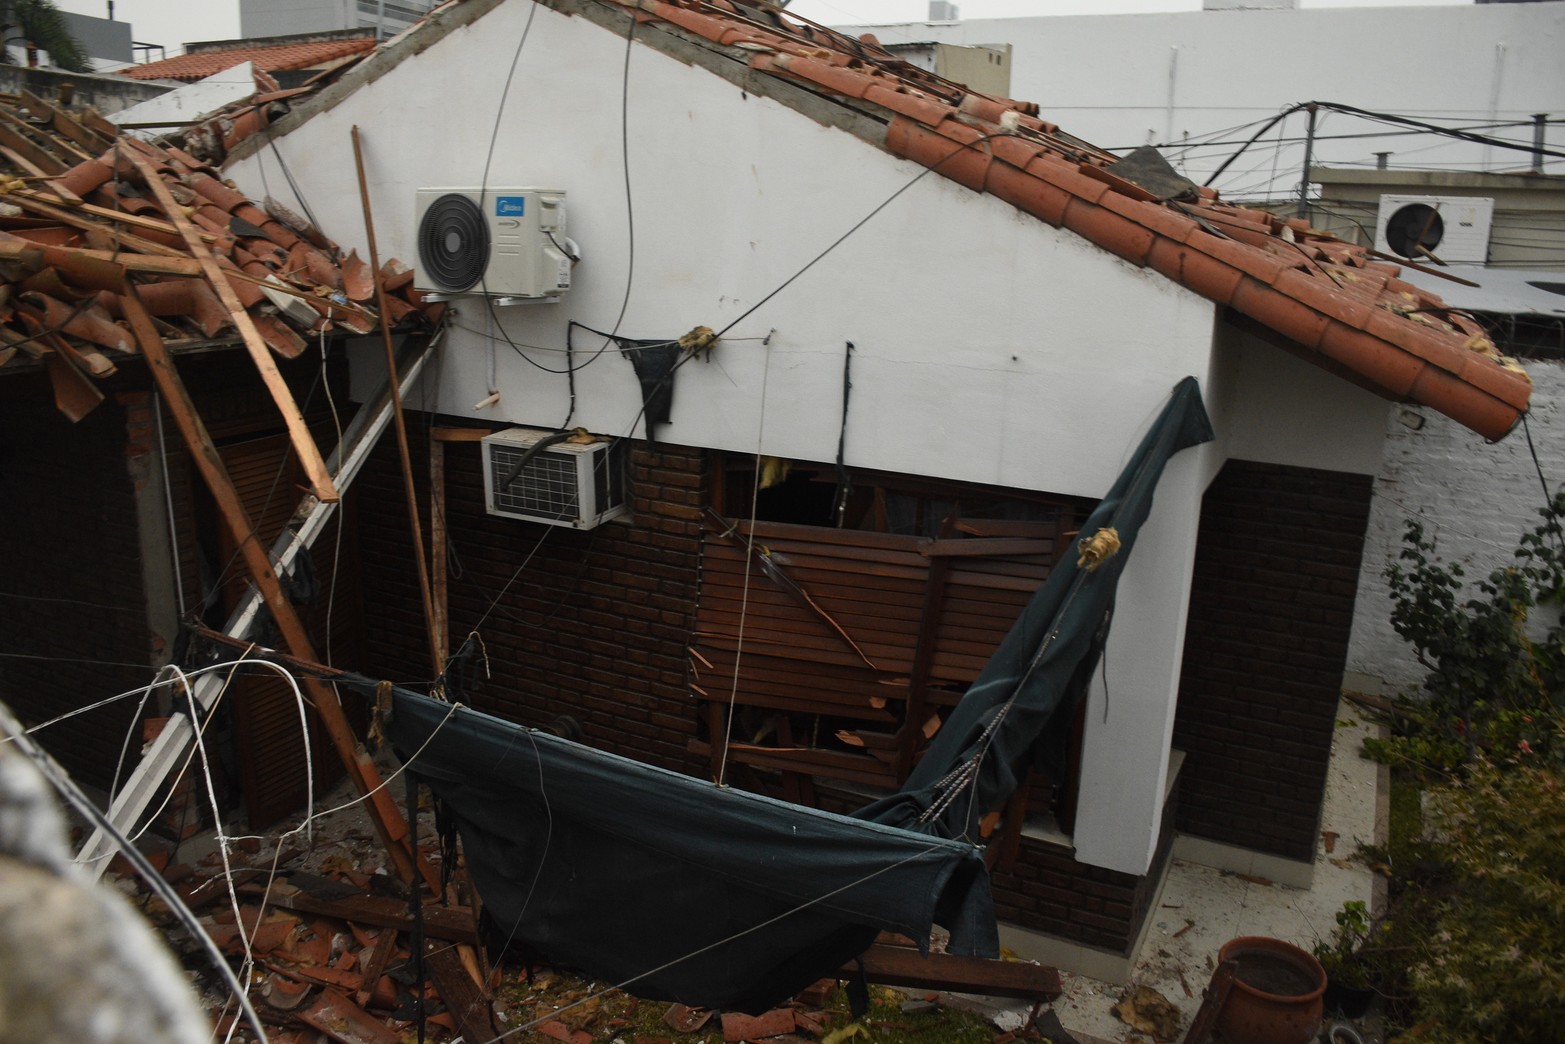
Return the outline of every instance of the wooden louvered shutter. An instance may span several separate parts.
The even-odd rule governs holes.
[[[237,679],[226,698],[231,702],[242,789],[251,827],[260,828],[304,806],[307,793],[304,747],[297,700],[282,676],[269,673]],[[223,445],[219,451],[264,547],[270,548],[292,515],[304,480],[284,435],[269,435]],[[336,550],[335,529],[341,519],[342,511],[316,541],[310,553],[320,592],[312,604],[296,606],[320,657],[327,658],[327,602],[331,601],[331,652],[340,657],[358,645],[356,558],[344,549],[342,567],[336,571],[336,593],[330,599]],[[313,707],[307,710],[317,796],[340,778],[343,769]],[[235,565],[223,589],[230,608],[247,587],[242,568]],[[234,547],[224,534],[223,553],[225,561],[233,558]],[[356,699],[349,708],[361,711]]]

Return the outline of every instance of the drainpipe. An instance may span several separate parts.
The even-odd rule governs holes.
[[[1534,134],[1533,171],[1540,174],[1544,172],[1545,133],[1548,114],[1544,113],[1533,114],[1534,128]]]
[[[1391,154],[1389,151],[1374,152],[1376,159],[1376,170],[1384,170],[1388,169],[1388,159]]]
[[[1305,107],[1308,115],[1302,178],[1300,185],[1296,216],[1301,219],[1308,219],[1308,195],[1310,180],[1310,172],[1313,156],[1313,145],[1315,137],[1318,106],[1312,102]]]

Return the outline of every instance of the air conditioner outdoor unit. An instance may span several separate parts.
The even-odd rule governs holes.
[[[533,299],[554,298],[571,287],[571,257],[567,250],[565,192],[557,190],[530,188],[418,188],[416,210],[418,262],[414,286],[421,291],[450,294],[473,292],[493,296]]]
[[[522,463],[525,454],[553,432],[519,427],[498,431],[481,439],[486,511],[491,514],[580,529],[591,529],[626,512],[625,442],[603,438],[590,442],[571,440],[550,445]]]
[[[1486,264],[1494,206],[1493,198],[1386,194],[1381,196],[1376,228],[1375,250],[1416,261],[1430,262],[1430,254],[1448,264]]]

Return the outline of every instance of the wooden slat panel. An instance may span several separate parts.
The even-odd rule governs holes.
[[[948,563],[928,665],[927,707],[943,709],[955,705],[1052,567],[1056,529],[1031,523],[984,527],[984,537],[941,539],[757,522],[754,540],[770,549],[781,572],[844,631],[880,671],[872,671],[828,622],[749,559],[740,537],[709,533],[703,548],[702,591],[693,648],[711,665],[698,668],[696,695],[718,706],[733,702],[738,706],[894,727],[903,716],[933,560]],[[768,747],[735,743],[729,756],[738,762],[790,773],[848,779],[868,785],[891,787],[898,783],[892,748],[870,752],[792,746]],[[734,665],[744,611],[743,664],[734,694]]]

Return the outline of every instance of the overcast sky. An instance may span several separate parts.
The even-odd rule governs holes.
[[[236,38],[239,34],[238,0],[113,0],[112,6],[107,0],[55,0],[61,10],[107,18],[110,5],[117,20],[131,22],[135,41],[163,45],[172,54],[185,42]],[[1202,0],[960,0],[957,4],[962,18],[987,18],[1053,14],[1124,13],[1200,10]],[[792,0],[790,10],[824,24],[846,24],[921,20],[928,15],[928,0]],[[1383,6],[1423,6],[1468,2],[1472,0],[1301,0],[1302,7]]]

